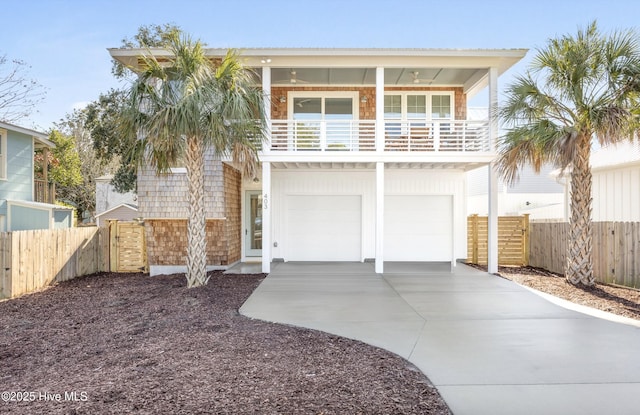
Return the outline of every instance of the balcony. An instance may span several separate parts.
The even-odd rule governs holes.
[[[397,120],[384,120],[384,140],[382,151],[387,152],[431,153],[478,153],[491,151],[488,121],[454,120],[439,121]],[[282,120],[272,120],[270,152],[334,152],[373,152],[378,150],[376,139],[376,120],[326,120],[322,121]]]
[[[55,183],[47,183],[43,180],[35,179],[34,182],[34,201],[37,202],[53,204],[55,203]]]

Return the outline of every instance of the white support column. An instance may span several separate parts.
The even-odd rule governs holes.
[[[262,67],[262,88],[264,96],[264,106],[265,116],[266,130],[265,132],[266,136],[266,140],[263,147],[263,153],[269,153],[271,146],[271,67]]]
[[[489,165],[488,182],[488,273],[494,273],[498,272],[498,178],[494,161]],[[498,122],[497,111],[498,107],[497,84],[498,73],[497,68],[493,67],[489,69],[489,124],[490,148],[492,152],[497,152],[498,126]]]
[[[457,264],[456,261],[457,260],[456,255],[457,231],[457,225],[458,221],[452,220],[451,225],[451,229],[450,229],[452,237],[451,248],[451,273],[453,273]],[[457,214],[456,203],[457,201],[455,195],[452,195],[451,198],[452,218],[458,217]]]
[[[498,181],[494,163],[489,164],[488,195],[488,273],[494,273],[498,272]]]
[[[262,162],[262,226],[262,273],[270,273],[271,256],[271,244],[272,246],[271,237],[271,210],[272,212],[271,205],[272,200],[271,195],[271,167],[270,162]]]
[[[383,162],[376,162],[376,225],[375,240],[376,244],[375,257],[375,272],[381,274],[383,273],[384,269],[384,193],[384,169],[385,167]]]
[[[376,152],[383,152],[384,150],[385,129],[384,122],[384,67],[376,67],[376,126],[375,130]]]

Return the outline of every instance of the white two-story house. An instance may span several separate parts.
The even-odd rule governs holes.
[[[233,165],[210,157],[207,169],[207,208],[208,262],[211,267],[228,267],[239,261],[261,261],[263,272],[269,272],[272,261],[373,261],[377,272],[382,273],[386,261],[448,261],[454,265],[457,259],[466,258],[466,172],[493,162],[496,157],[497,121],[488,110],[484,120],[467,119],[467,100],[475,94],[488,87],[488,108],[497,105],[498,77],[523,57],[527,50],[391,49],[330,49],[268,48],[240,50],[246,65],[254,69],[264,92],[269,132],[260,154],[261,174],[257,180],[244,179]],[[157,177],[152,169],[140,169],[138,180],[138,205],[147,229],[149,262],[152,274],[183,270],[186,256],[186,172],[177,169],[167,177]],[[143,49],[109,49],[114,58],[134,68]],[[497,196],[496,175],[490,174],[489,212],[496,211]],[[207,49],[212,58],[224,57],[226,49]],[[490,260],[490,270],[498,262]]]

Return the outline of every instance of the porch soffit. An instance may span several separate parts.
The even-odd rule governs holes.
[[[376,78],[376,68],[308,68],[292,67],[290,68],[272,68],[272,86],[279,86],[366,86],[375,86]],[[486,68],[406,67],[402,68],[385,68],[384,84],[388,86],[463,86],[469,83],[469,80],[483,78],[487,73]]]
[[[239,49],[246,65],[255,68],[260,83],[261,67],[272,67],[271,79],[274,86],[293,85],[306,86],[348,85],[352,86],[375,85],[375,67],[385,67],[385,85],[462,86],[467,90],[474,91],[485,85],[488,68],[495,67],[500,75],[525,56],[527,49],[386,49],[294,48],[251,48]],[[126,65],[133,67],[139,66],[138,57],[150,52],[142,49],[123,49],[113,48],[108,51],[113,57]],[[227,49],[211,48],[205,51],[210,57],[220,57],[226,55]],[[169,56],[169,51],[162,49],[153,49],[150,51],[158,57]],[[291,82],[291,72],[295,72],[295,81]]]

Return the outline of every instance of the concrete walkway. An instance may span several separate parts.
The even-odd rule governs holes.
[[[387,349],[411,361],[429,377],[455,414],[640,414],[640,328],[596,318],[560,307],[514,283],[462,265],[452,275],[449,264],[385,263],[385,275],[375,274],[372,263],[274,263],[271,273],[252,294],[239,311],[245,316],[320,330],[358,340]]]

